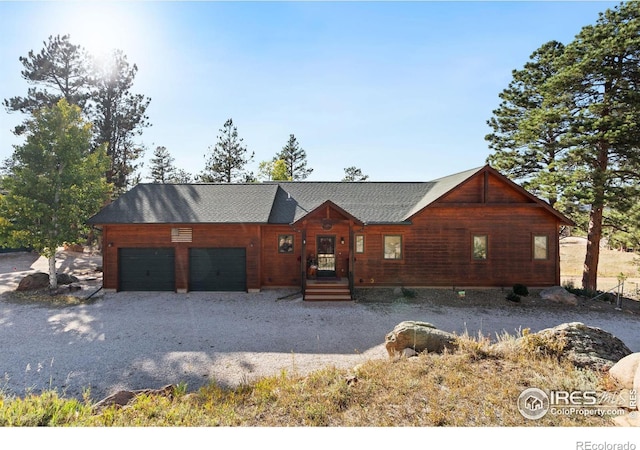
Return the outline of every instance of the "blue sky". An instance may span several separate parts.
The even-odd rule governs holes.
[[[232,118],[249,151],[256,154],[250,169],[257,171],[258,162],[272,159],[293,133],[307,153],[309,166],[315,169],[309,180],[341,180],[346,166],[358,166],[375,181],[405,181],[430,180],[483,165],[490,152],[484,137],[489,131],[486,122],[499,103],[498,94],[510,83],[512,70],[523,67],[532,52],[551,39],[568,44],[583,26],[595,23],[599,14],[619,2],[203,2],[93,2],[0,2],[0,99],[26,94],[28,83],[20,77],[22,66],[18,59],[32,50],[39,52],[49,35],[71,34],[71,41],[97,53],[109,48],[120,48],[139,69],[133,91],[151,97],[148,113],[151,124],[137,140],[147,147],[147,160],[156,146],[166,146],[178,167],[196,174],[203,168],[206,154],[226,120]],[[9,156],[18,140],[10,130],[24,118],[0,110],[0,160]],[[149,174],[147,162],[142,175]]]

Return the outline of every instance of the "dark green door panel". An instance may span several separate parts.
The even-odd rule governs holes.
[[[246,291],[246,250],[243,248],[191,248],[189,254],[189,290],[194,291]]]
[[[121,248],[119,251],[119,291],[175,291],[175,254],[173,248]]]

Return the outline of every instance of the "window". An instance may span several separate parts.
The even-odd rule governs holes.
[[[488,235],[473,235],[473,260],[486,260],[488,253]]]
[[[278,242],[278,249],[279,253],[294,253],[294,239],[293,235],[279,235]]]
[[[358,253],[364,253],[364,235],[355,235],[355,252]]]
[[[537,235],[533,237],[533,258],[536,260],[543,260],[548,259],[548,236],[544,235]]]
[[[384,259],[402,259],[402,236],[398,235],[384,235]]]

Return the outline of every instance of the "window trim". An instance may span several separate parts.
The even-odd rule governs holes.
[[[404,240],[402,234],[382,234],[382,243],[383,261],[400,261],[404,259]],[[396,237],[400,239],[400,253],[399,257],[387,257],[386,250],[386,237]]]
[[[279,234],[278,237],[277,243],[278,253],[281,254],[293,254],[295,250],[294,248],[295,246],[295,238],[293,234]],[[286,244],[286,240],[291,239],[290,240],[290,249],[288,250],[283,250],[283,244],[281,244],[281,242],[284,238],[285,242],[284,244]]]
[[[489,237],[488,233],[484,233],[480,234],[471,234],[471,257],[473,261],[481,262],[488,261],[489,257]],[[476,242],[476,238],[484,238],[484,257],[480,257],[476,256],[475,246]]]
[[[365,253],[365,238],[364,234],[355,234],[354,239],[354,251],[356,254],[360,254]]]
[[[550,244],[549,236],[545,234],[532,234],[532,259],[535,261],[545,261],[549,260],[549,242]],[[545,256],[542,258],[536,256],[536,238],[545,238]]]

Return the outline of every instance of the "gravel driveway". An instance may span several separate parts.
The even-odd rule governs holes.
[[[624,341],[633,352],[640,351],[639,316],[613,310],[591,311],[578,308],[552,309],[517,308],[509,306],[477,307],[442,306],[433,302],[409,303],[303,302],[299,296],[278,300],[292,291],[268,290],[257,294],[237,293],[107,293],[90,304],[67,307],[55,307],[12,303],[0,296],[0,389],[7,393],[20,395],[52,388],[66,396],[80,396],[87,387],[93,399],[97,400],[119,389],[157,388],[170,383],[184,382],[191,391],[212,380],[229,387],[266,375],[276,375],[284,371],[290,374],[304,374],[327,365],[348,368],[369,359],[388,358],[383,344],[385,334],[402,320],[425,320],[449,332],[491,335],[505,331],[512,333],[525,327],[535,331],[565,322],[577,321],[609,331]]]

